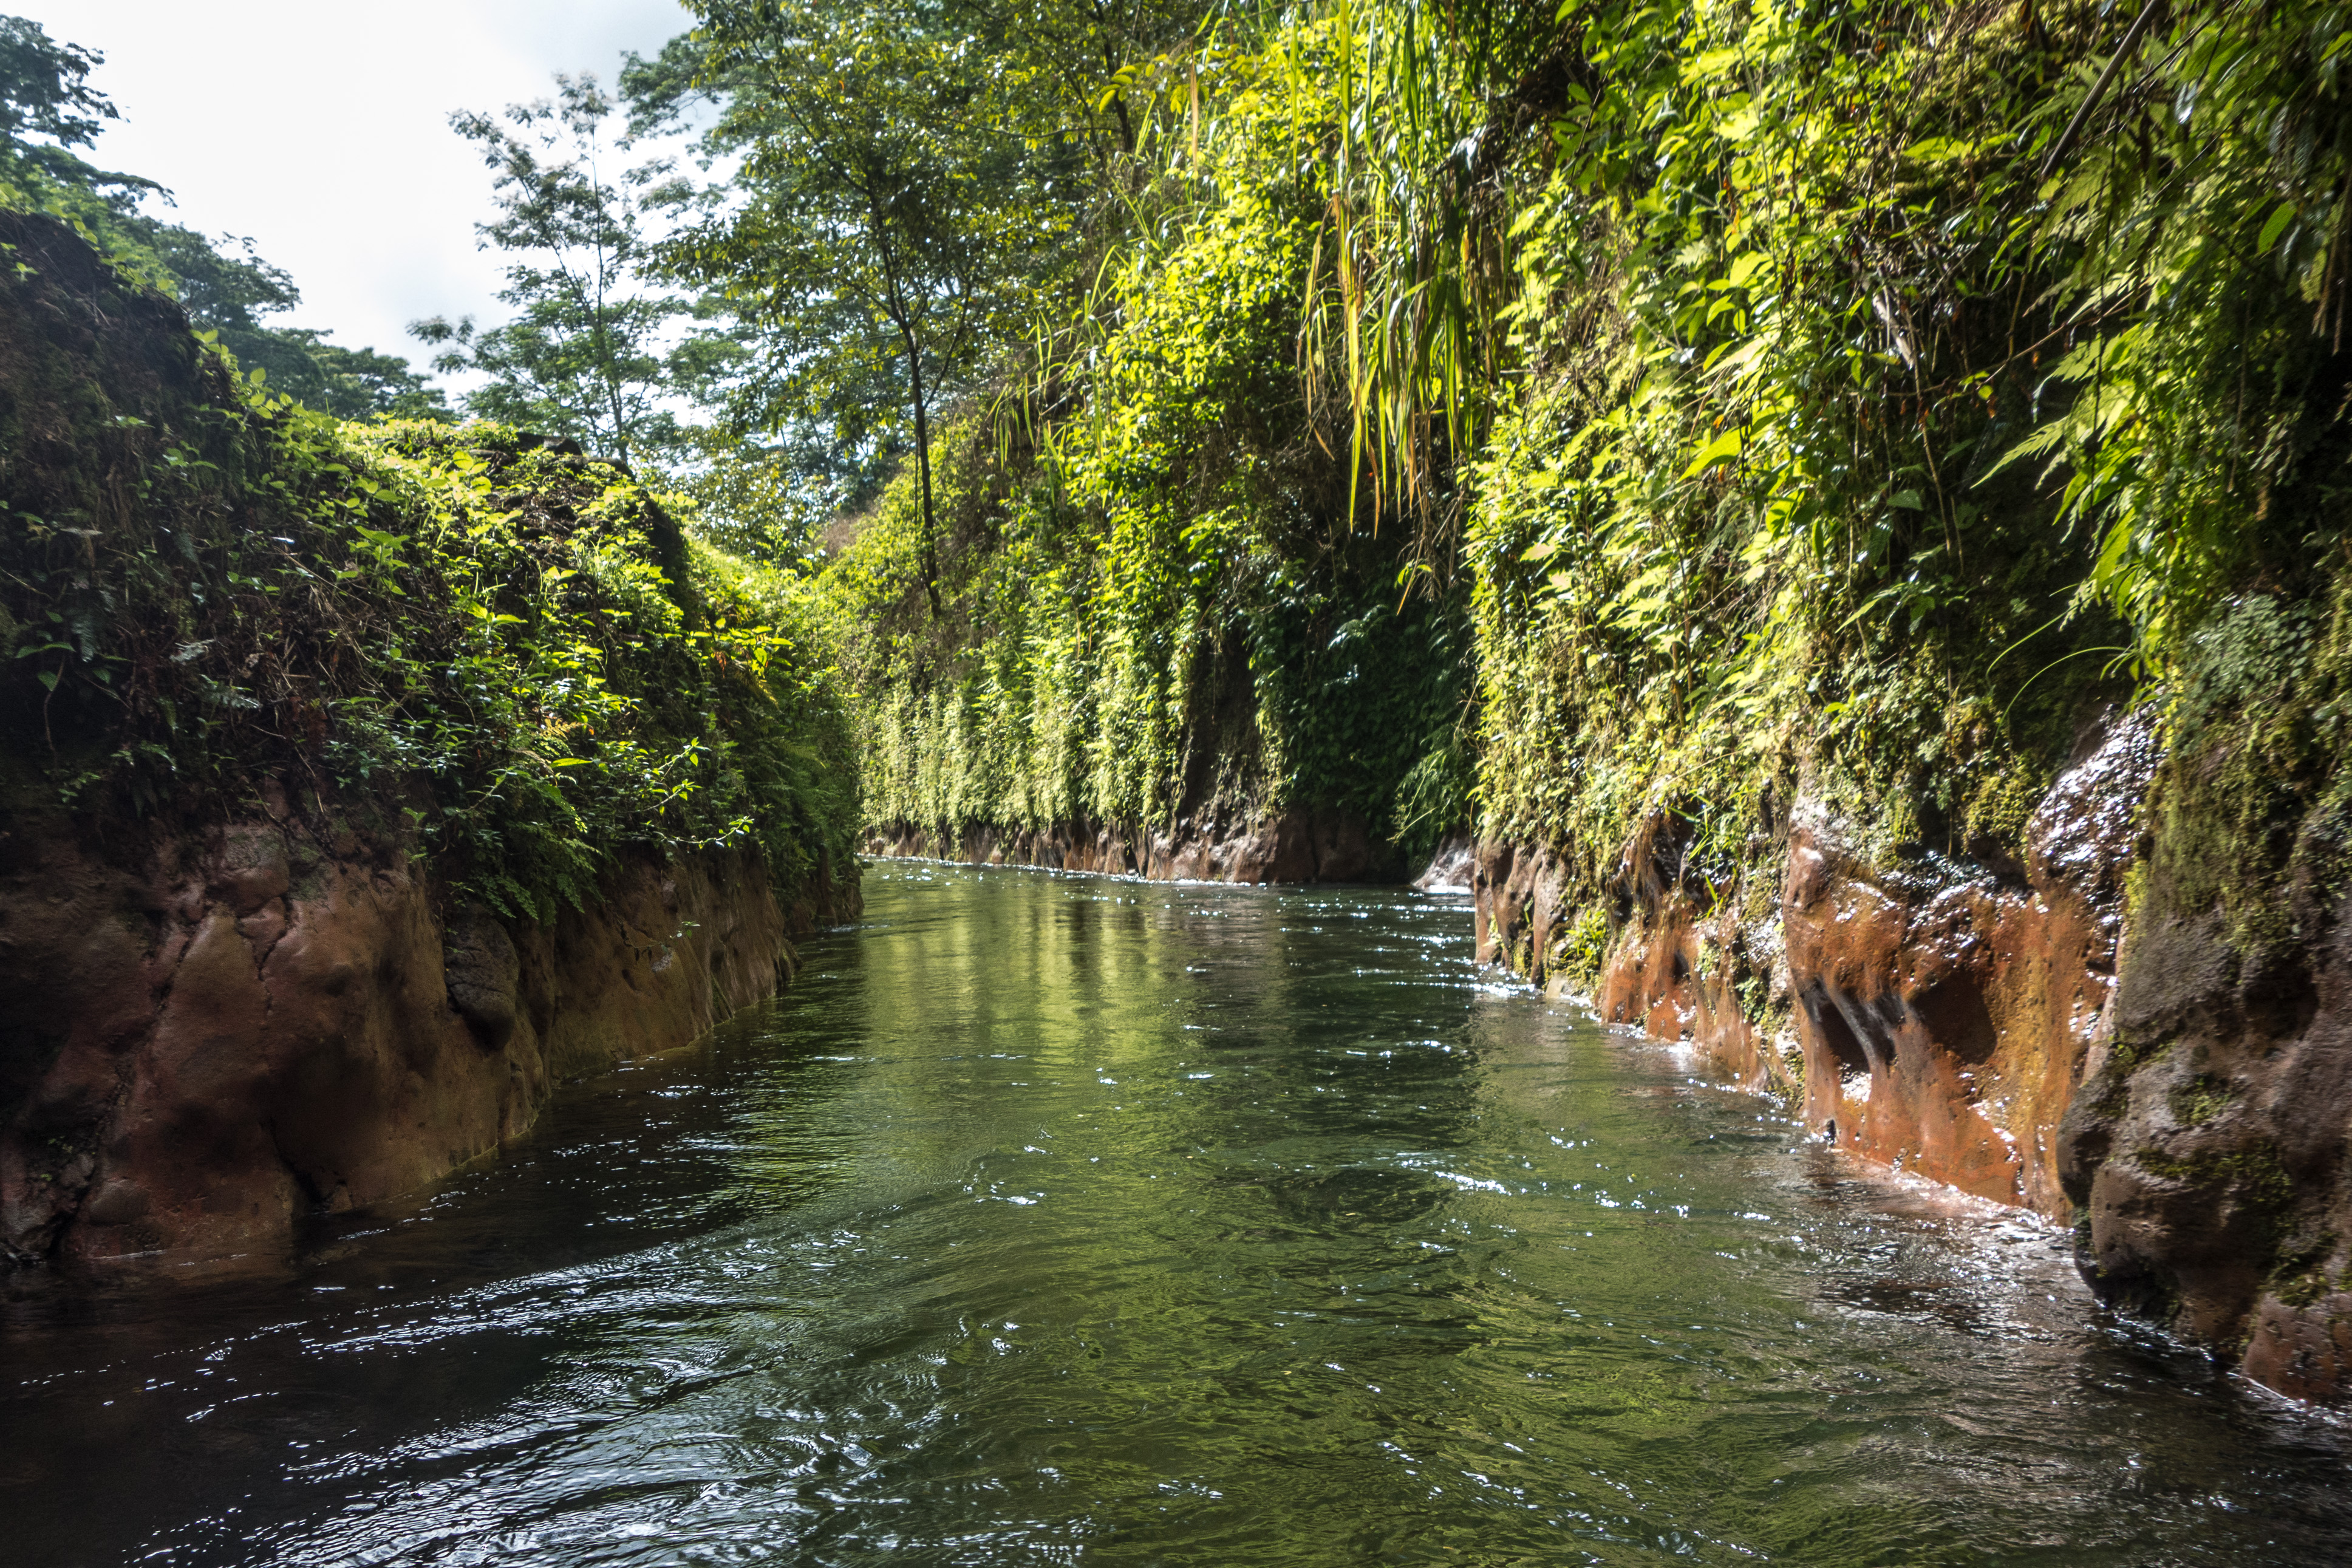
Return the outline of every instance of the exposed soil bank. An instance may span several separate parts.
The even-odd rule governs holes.
[[[527,1130],[557,1079],[687,1044],[736,1010],[770,995],[791,975],[793,935],[855,915],[857,889],[825,880],[810,902],[780,909],[757,858],[737,852],[624,865],[595,908],[541,926],[448,905],[446,892],[397,854],[351,839],[320,845],[296,823],[257,816],[131,859],[95,855],[65,826],[16,817],[0,836],[0,1243],[10,1261],[87,1270],[142,1267],[264,1270],[282,1265],[299,1215],[365,1205],[413,1190]]]
[[[1139,877],[1148,880],[1192,880],[1249,884],[1403,880],[1411,868],[1392,849],[1373,840],[1362,820],[1352,816],[1293,810],[1244,823],[1181,819],[1171,831],[1084,819],[1031,831],[977,822],[958,826],[896,823],[869,827],[864,848],[868,857],[934,858],[979,865],[1007,865]]]
[[[1604,1020],[1702,1045],[1749,1088],[1788,1092],[1814,1132],[1872,1159],[2063,1221],[2072,1214],[2059,1174],[2058,1128],[2077,1087],[2102,1059],[2122,931],[2124,882],[2156,749],[2142,727],[2119,730],[2053,786],[2031,819],[2021,858],[2000,866],[1922,854],[1889,869],[1867,865],[1832,821],[1801,800],[1784,828],[1786,854],[1776,895],[1749,900],[1741,889],[1712,889],[1681,868],[1681,847],[1663,819],[1623,851],[1615,885],[1616,907],[1591,1000]],[[1480,955],[1564,989],[1570,934],[1559,928],[1563,867],[1542,848],[1482,842],[1475,880]]]

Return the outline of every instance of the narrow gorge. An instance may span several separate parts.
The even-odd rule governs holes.
[[[1400,74],[1437,68],[1338,14],[1265,45],[1268,77],[1236,74],[1209,137],[1171,156],[1176,237],[1125,258],[1101,325],[945,431],[930,494],[903,474],[825,568],[864,748],[868,853],[1245,883],[1396,879],[1474,888],[1481,956],[1654,1037],[1691,1039],[1841,1149],[2074,1227],[2084,1273],[2105,1300],[2299,1397],[2336,1394],[2349,1230],[2337,1196],[2347,1131],[2332,985],[2347,875],[2345,425],[2333,195],[2347,113],[2304,12],[2164,16],[2121,98],[2063,75],[2123,37],[2104,13],[1965,6],[1918,10],[1858,53],[1848,25],[1759,13],[1493,15],[1485,55],[1447,55],[1468,95],[1370,100],[1381,132],[1307,179],[1281,172],[1297,136],[1341,114],[1339,58]],[[1394,204],[1370,169],[1424,170],[1419,204]]]
[[[2352,10],[2319,1],[1871,0],[1858,6],[1316,0],[1284,9],[689,0],[666,43],[499,112],[433,110],[485,170],[503,323],[432,304],[411,362],[271,321],[301,296],[250,240],[182,226],[157,182],[84,160],[117,114],[91,49],[0,16],[0,1497],[45,1560],[545,1562],[1611,1562],[2304,1563],[2352,1547]]]

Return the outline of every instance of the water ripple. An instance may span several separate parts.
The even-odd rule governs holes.
[[[23,1294],[5,1302],[0,1494],[26,1561],[245,1564],[724,1563],[2305,1563],[2352,1556],[2343,1431],[2104,1320],[2066,1264],[2063,1237],[2013,1214],[1846,1164],[1679,1050],[1603,1032],[1475,966],[1463,900],[1336,889],[1271,892],[927,868],[876,868],[868,922],[813,945],[800,988],[708,1046],[567,1089],[532,1139],[408,1205],[324,1223],[294,1280],[159,1295]]]

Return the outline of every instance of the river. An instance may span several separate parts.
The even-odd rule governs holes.
[[[887,863],[868,868],[866,921],[813,942],[791,994],[693,1048],[563,1089],[530,1138],[410,1204],[322,1226],[288,1280],[94,1294],[17,1286],[0,1307],[0,1559],[29,1563],[1564,1564],[2322,1563],[2352,1560],[2352,1435],[2104,1317],[2047,1227],[1847,1163],[1683,1050],[1612,1033],[1474,965],[1466,902],[1381,889],[1233,889]]]

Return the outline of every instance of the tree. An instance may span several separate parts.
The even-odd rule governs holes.
[[[696,504],[690,522],[698,536],[730,553],[800,573],[814,573],[824,560],[824,530],[829,520],[874,494],[878,483],[839,462],[830,442],[803,428],[771,444],[731,437],[718,429],[703,432],[697,466],[677,482]]]
[[[1109,0],[957,0],[958,8],[986,44],[988,53],[1032,90],[1024,98],[1032,117],[1042,111],[1049,118],[1024,128],[1032,136],[1047,131],[1089,149],[1099,169],[1117,180],[1119,164],[1142,152],[1139,121],[1149,121],[1149,104],[1130,105],[1136,97],[1149,99],[1165,85],[1162,77],[1183,78],[1175,67],[1213,7],[1198,0],[1157,0],[1150,5]]]
[[[259,318],[294,310],[301,297],[289,274],[257,256],[252,238],[224,235],[215,242],[187,227],[149,222],[143,231],[147,247],[172,274],[178,298],[196,327],[212,331],[245,370],[261,369],[270,387],[339,418],[450,417],[446,394],[400,358],[368,349],[351,349],[327,341],[331,334],[324,330],[266,325]]]
[[[22,150],[26,135],[39,136],[60,147],[90,146],[103,121],[121,118],[111,102],[87,83],[89,72],[103,62],[103,56],[81,47],[52,41],[39,25],[21,16],[0,16],[0,129],[12,149]]]
[[[25,17],[0,16],[0,201],[59,216],[80,226],[119,265],[174,294],[198,329],[207,331],[247,369],[260,369],[273,387],[339,417],[446,416],[445,395],[397,357],[329,343],[322,330],[267,326],[259,318],[294,309],[301,298],[289,275],[257,256],[252,239],[224,236],[218,241],[139,210],[149,195],[170,201],[170,192],[144,177],[99,169],[70,150],[92,145],[104,122],[121,118],[113,104],[87,81],[102,55],[53,39]]]
[[[92,146],[105,121],[121,118],[111,101],[87,82],[90,71],[104,61],[102,54],[50,38],[39,25],[20,16],[0,16],[0,202],[68,219],[102,242],[121,242],[143,195],[163,191],[156,183],[136,175],[100,169],[71,151]]]
[[[499,298],[520,312],[506,324],[480,331],[471,320],[436,318],[412,324],[412,333],[444,349],[433,363],[437,370],[481,372],[489,382],[464,400],[472,413],[578,439],[628,462],[634,451],[676,448],[683,436],[668,399],[719,376],[732,354],[723,334],[690,331],[683,342],[665,347],[670,323],[695,308],[676,294],[644,289],[635,274],[648,249],[639,209],[642,192],[669,171],[666,162],[625,168],[615,183],[604,171],[613,153],[629,150],[627,138],[605,144],[614,106],[593,76],[557,75],[557,98],[509,106],[502,117],[462,110],[450,117],[453,128],[478,147],[493,178],[499,216],[477,227],[483,244],[514,255]]]
[[[310,329],[264,329],[263,336],[283,349],[284,370],[271,369],[269,383],[312,407],[352,421],[389,418],[448,420],[454,417],[445,391],[412,368],[408,360],[368,348],[353,349],[326,341],[330,332]]]
[[[830,419],[843,446],[870,448],[905,417],[918,469],[926,593],[938,611],[937,532],[929,447],[931,411],[971,383],[992,352],[1023,325],[1072,223],[1066,148],[1024,134],[1023,78],[1002,70],[951,14],[904,5],[798,0],[717,1],[698,7],[706,26],[656,63],[634,62],[630,86],[642,124],[673,125],[694,95],[711,98],[719,114],[700,142],[706,159],[739,159],[730,202],[697,202],[657,258],[666,274],[718,289],[754,334],[755,349],[730,398],[730,419],[740,429],[781,431],[799,423]],[[896,367],[898,413],[842,395]]]

